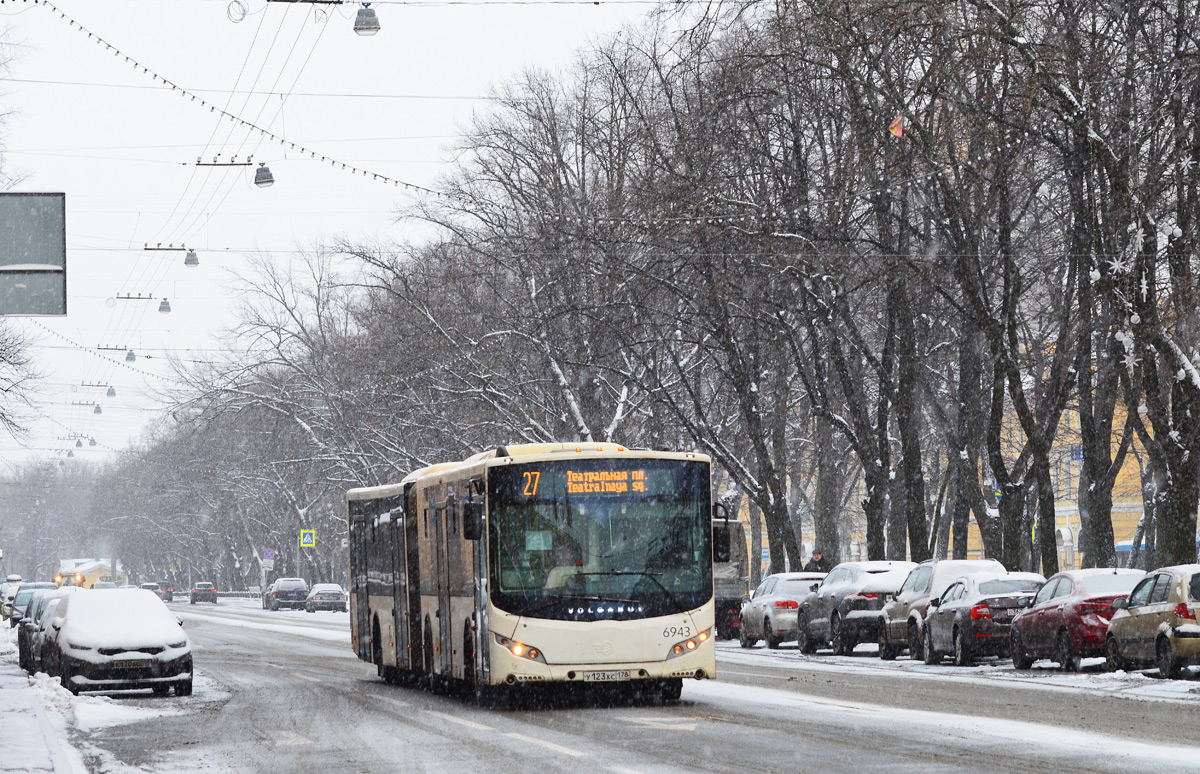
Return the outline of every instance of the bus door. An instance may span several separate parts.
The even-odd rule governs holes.
[[[452,649],[451,640],[452,626],[450,608],[450,595],[447,520],[450,504],[449,497],[434,509],[435,544],[438,608],[436,614],[437,641],[440,657],[437,663],[437,672],[446,675],[450,674],[451,668],[450,658]]]
[[[408,668],[409,646],[407,578],[406,517],[404,509],[399,502],[392,511],[391,528],[392,567],[391,584],[393,608],[395,663],[401,668]]]
[[[421,634],[421,592],[419,524],[419,516],[416,491],[410,484],[405,493],[405,513],[411,515],[404,522],[402,541],[405,552],[405,566],[407,573],[406,586],[408,598],[405,610],[408,616],[406,623],[407,641],[410,645],[407,652],[405,662],[410,670],[419,668],[418,649],[423,647],[424,641]]]
[[[351,563],[351,592],[353,596],[354,632],[356,636],[358,657],[368,662],[372,661],[369,601],[369,592],[367,584],[367,514],[371,501],[352,501],[349,505],[350,526],[349,524]]]
[[[485,528],[477,539],[471,541],[474,601],[475,646],[474,661],[475,673],[482,682],[490,678],[490,661],[487,657],[490,632],[488,612],[487,534]],[[468,482],[468,498],[477,501],[482,501],[484,497],[483,479],[476,479]]]

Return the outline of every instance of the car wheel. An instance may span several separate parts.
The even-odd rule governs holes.
[[[314,607],[310,605],[306,605],[306,612],[310,613],[314,613],[316,612]]]
[[[278,612],[279,606],[278,601],[271,601],[269,609],[274,612]]]
[[[885,660],[895,660],[899,652],[898,646],[892,644],[889,640],[887,634],[887,625],[885,621],[881,621],[878,646],[880,659]]]
[[[176,697],[192,696],[193,688],[193,683],[191,679],[190,679],[176,683],[174,687]]]
[[[1111,672],[1122,671],[1126,668],[1126,664],[1125,659],[1121,656],[1119,644],[1116,638],[1110,635],[1106,640],[1105,650],[1106,664],[1106,669]]]
[[[1019,631],[1015,628],[1011,631],[1010,638],[1010,648],[1012,661],[1015,669],[1023,671],[1031,669],[1033,660],[1024,647],[1023,640]]]
[[[935,665],[941,662],[941,656],[936,650],[933,644],[932,637],[926,632],[926,636],[922,637],[923,645],[922,654],[924,663],[928,665]]]
[[[1156,663],[1161,677],[1165,679],[1174,679],[1180,677],[1182,670],[1182,661],[1177,657],[1169,640],[1165,637],[1160,637],[1156,646]]]
[[[743,625],[739,627],[739,643],[742,648],[749,649],[755,647],[758,642],[758,638],[751,637],[747,631],[747,627]]]
[[[956,665],[962,667],[973,665],[973,658],[970,652],[970,646],[962,629],[956,628],[954,631],[954,660]]]
[[[778,649],[781,642],[780,638],[773,632],[770,621],[769,619],[765,619],[763,624],[764,638],[768,649]]]
[[[171,687],[169,684],[154,684],[152,688],[153,695],[157,697],[162,697],[166,696],[170,693]]]
[[[193,605],[197,604],[196,603],[196,600],[193,596],[190,600],[190,604]]]
[[[849,633],[845,631],[845,627],[840,615],[835,613],[831,620],[830,625],[832,647],[835,653],[840,655],[847,656],[851,655],[857,644],[855,640]]]
[[[817,649],[815,641],[811,639],[808,633],[808,620],[806,615],[800,615],[798,618],[798,646],[801,653],[810,655],[816,653]]]
[[[922,633],[920,628],[916,621],[910,621],[908,625],[907,636],[907,641],[910,658],[914,660],[922,657],[923,653],[923,642]]]
[[[1057,639],[1057,658],[1062,669],[1066,671],[1077,672],[1080,668],[1080,657],[1073,650],[1069,634],[1065,629],[1059,632]]]
[[[61,685],[74,695],[79,695],[79,689],[71,679],[72,675],[72,671],[69,666],[62,663],[61,653],[60,655],[58,665],[56,672],[60,679]]]

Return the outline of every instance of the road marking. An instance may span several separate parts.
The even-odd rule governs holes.
[[[620,766],[612,766],[607,770],[614,772],[617,774],[643,774],[642,770],[628,768]]]
[[[683,719],[675,720],[667,718],[647,717],[622,717],[618,716],[617,719],[625,722],[635,724],[646,729],[685,731],[694,731],[699,722],[690,721]]]
[[[448,714],[430,710],[426,710],[427,714],[476,730],[485,731],[490,731],[494,730],[492,727],[467,720]]]
[[[585,753],[550,742],[521,734],[517,733],[506,733],[505,736],[514,739],[532,744],[538,745],[550,750],[574,757],[586,757]]]
[[[322,680],[313,677],[298,673],[291,673],[291,676],[295,677],[312,682],[321,684]]]
[[[380,700],[388,702],[396,706],[401,707],[405,707],[409,706],[409,703],[393,698],[385,696],[375,696]]]
[[[282,737],[274,739],[275,746],[295,746],[312,744],[311,740],[290,731],[284,731]]]

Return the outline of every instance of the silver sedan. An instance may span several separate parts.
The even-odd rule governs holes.
[[[743,648],[752,648],[761,640],[765,640],[768,648],[778,648],[782,642],[796,640],[798,636],[797,621],[798,602],[804,596],[810,593],[814,585],[820,582],[827,574],[819,572],[793,572],[773,574],[767,577],[742,605],[740,620],[740,643]]]

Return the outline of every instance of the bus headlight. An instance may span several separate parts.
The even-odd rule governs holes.
[[[683,640],[672,645],[667,654],[667,660],[682,656],[697,650],[701,645],[710,639],[712,630],[710,628],[693,637]]]
[[[497,643],[509,650],[515,657],[527,659],[542,663],[546,663],[543,655],[539,648],[520,642],[508,639],[496,634],[494,634]]]

